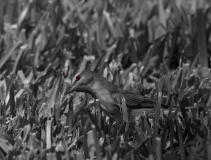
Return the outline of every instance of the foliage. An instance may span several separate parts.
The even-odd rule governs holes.
[[[211,84],[209,64],[211,20],[210,3],[204,0],[175,0],[150,0],[91,0],[87,1],[71,0],[12,0],[8,1],[0,0],[0,124],[0,159],[7,159],[90,159],[186,159],[211,159],[210,151],[211,147],[210,130]],[[132,90],[136,93],[156,99],[158,103],[153,114],[143,112],[135,122],[128,123],[124,122],[120,124],[105,116],[99,107],[99,103],[83,93],[75,93],[68,96],[64,96],[65,89],[76,73],[85,69],[89,69],[97,72],[119,87]],[[160,102],[168,104],[170,108],[166,110],[160,109]]]

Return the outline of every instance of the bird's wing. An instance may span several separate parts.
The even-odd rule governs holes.
[[[152,101],[152,100],[145,97],[139,96],[141,95],[129,94],[123,94],[124,97],[126,102],[127,106],[132,109],[132,108],[136,109],[134,108],[154,108],[154,107],[156,103]]]
[[[148,108],[154,108],[156,106],[156,102],[149,98],[139,95],[132,93],[128,91],[123,91],[125,90],[121,91],[122,96],[124,96],[126,103],[126,104],[129,109],[133,109]],[[169,108],[166,105],[162,104],[161,104],[163,108]]]

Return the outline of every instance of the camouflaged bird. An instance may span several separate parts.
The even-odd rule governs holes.
[[[124,90],[114,85],[105,78],[100,75],[99,74],[92,71],[85,70],[78,74],[73,81],[72,85],[69,86],[66,90],[64,94],[68,94],[74,91],[79,92],[84,92],[89,94],[94,98],[99,100],[102,105],[101,106],[102,110],[109,116],[117,120],[117,121],[121,121],[122,119],[122,115],[119,103],[119,96],[120,96],[124,97],[126,104],[128,115],[130,119],[141,115],[142,112],[145,111],[147,112],[149,109],[152,113],[153,112],[156,105],[156,101],[152,100],[152,99],[141,96],[129,91]],[[167,106],[163,104],[160,105],[164,108],[168,107]]]

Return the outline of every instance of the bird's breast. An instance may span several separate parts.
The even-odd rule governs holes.
[[[99,83],[97,83],[97,82],[93,84],[92,87],[93,92],[95,92],[97,98],[101,101],[108,103],[114,103],[114,99],[113,99],[111,94],[107,88]]]
[[[105,89],[102,89],[98,91],[97,96],[100,101],[106,103],[115,103],[114,100],[111,95],[109,91]]]

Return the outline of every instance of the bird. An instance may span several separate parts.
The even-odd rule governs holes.
[[[80,72],[80,73],[76,75],[72,82],[73,82],[72,85],[69,85],[64,93],[64,95],[70,94],[72,92],[84,92],[90,94],[94,99],[98,99],[100,102],[102,110],[110,117],[118,121],[119,122],[121,122],[122,118],[123,118],[119,101],[120,96],[124,98],[127,109],[127,111],[129,118],[130,119],[134,118],[138,116],[145,111],[149,110],[154,111],[154,109],[156,105],[156,101],[155,101],[150,98],[142,96],[143,95],[136,94],[130,91],[120,88],[108,81],[108,79],[93,71],[88,70],[84,70]],[[161,103],[161,107],[165,108],[169,108],[165,105]]]

